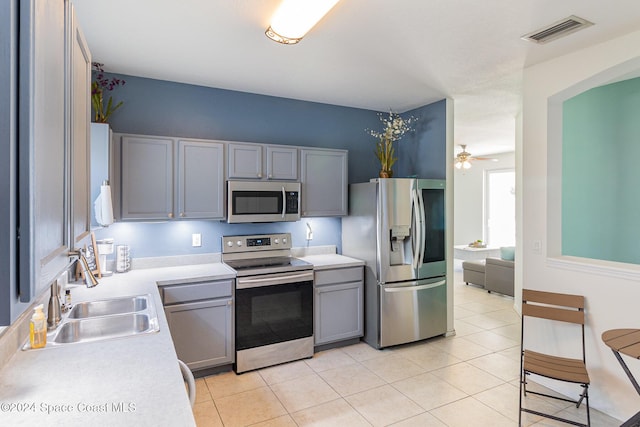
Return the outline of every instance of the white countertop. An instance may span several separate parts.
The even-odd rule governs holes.
[[[160,332],[102,341],[63,345],[37,350],[19,351],[0,369],[0,425],[23,426],[76,426],[99,425],[138,426],[195,426],[194,420],[160,298],[157,286],[187,282],[235,278],[235,271],[222,263],[199,264],[158,268],[138,269],[100,279],[100,284],[93,288],[78,286],[72,287],[72,303],[124,296],[151,294],[155,305],[160,327]],[[320,253],[299,257],[313,264],[316,270],[362,266],[364,261],[333,253]]]
[[[319,255],[310,255],[299,257],[301,259],[314,265],[314,270],[321,270],[337,268],[342,268],[358,266],[362,266],[366,263],[363,261],[342,255],[336,254],[321,254]]]
[[[18,351],[0,371],[0,425],[49,426],[56,425],[73,426],[102,425],[135,426],[195,426],[194,420],[157,288],[157,282],[178,283],[182,281],[234,278],[234,271],[221,263],[186,266],[135,270],[100,279],[100,285],[90,289],[80,286],[72,289],[72,303],[121,296],[151,294],[157,311],[160,328],[159,332],[131,337],[87,343],[65,345],[36,350]]]

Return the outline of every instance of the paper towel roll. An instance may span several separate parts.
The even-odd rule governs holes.
[[[101,191],[99,195],[96,199],[94,203],[95,213],[96,220],[98,224],[104,227],[111,225],[114,222],[112,202],[110,186],[103,183],[101,186]]]

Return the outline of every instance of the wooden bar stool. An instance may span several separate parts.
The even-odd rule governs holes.
[[[640,359],[640,329],[614,329],[606,331],[602,334],[602,340],[612,351],[639,395],[640,395],[640,386],[625,363],[620,354],[621,353],[635,359]],[[640,424],[640,411],[620,426],[627,427],[635,426]]]

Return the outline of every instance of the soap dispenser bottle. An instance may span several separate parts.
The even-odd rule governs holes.
[[[47,333],[47,327],[46,320],[45,316],[43,312],[43,305],[41,304],[34,308],[34,313],[32,316],[30,323],[30,344],[31,348],[35,349],[44,347],[46,345]]]

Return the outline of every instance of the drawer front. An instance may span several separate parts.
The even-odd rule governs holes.
[[[314,284],[318,286],[330,284],[350,282],[363,280],[363,269],[362,265],[357,267],[341,268],[316,271]]]
[[[171,286],[167,286],[163,288],[163,303],[164,305],[201,300],[232,296],[233,284],[233,280],[223,280],[225,281],[205,282],[188,284]]]

